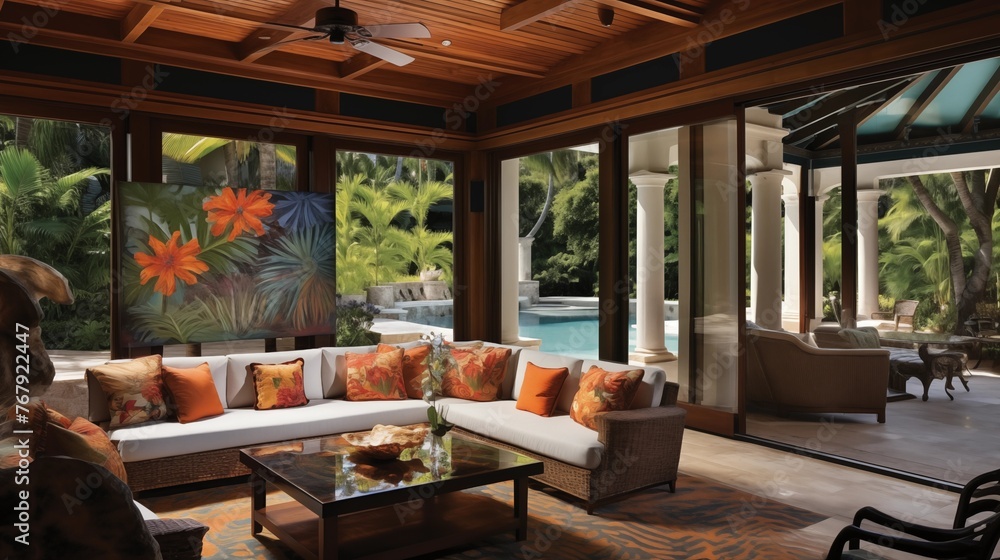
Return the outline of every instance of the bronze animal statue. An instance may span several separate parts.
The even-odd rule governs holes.
[[[50,385],[56,372],[42,341],[40,325],[43,313],[38,301],[44,297],[61,304],[71,304],[74,300],[68,282],[64,276],[52,267],[29,257],[13,255],[0,255],[0,410],[6,410],[25,390],[32,396],[36,396]]]

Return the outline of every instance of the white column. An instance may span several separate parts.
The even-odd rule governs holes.
[[[781,231],[780,200],[782,179],[790,173],[781,169],[758,172],[748,177],[752,191],[752,221],[751,302],[754,313],[754,321],[762,327],[776,330],[781,328]]]
[[[518,300],[519,293],[518,268],[512,264],[518,262],[519,240],[519,159],[515,158],[501,162],[500,246],[501,254],[500,278],[501,296],[501,342],[507,344],[517,343],[519,339],[518,313],[519,309]]]
[[[518,247],[519,251],[518,260],[518,281],[532,281],[532,275],[531,266],[533,237],[522,237],[518,239]]]
[[[800,287],[799,276],[801,268],[799,255],[800,241],[799,193],[786,193],[781,196],[784,206],[784,300],[782,310],[782,327],[786,330],[798,333],[800,316]]]
[[[630,353],[629,359],[643,363],[651,363],[677,360],[675,356],[666,349],[664,341],[664,215],[664,189],[666,182],[676,176],[670,174],[639,171],[631,174],[630,179],[637,187],[637,303],[636,308],[637,330],[637,342],[635,352]]]
[[[823,239],[824,204],[829,199],[828,195],[816,196],[814,212],[815,210],[814,252],[816,256],[814,266],[815,287],[814,285],[815,306],[811,311],[810,332],[821,324],[824,317],[824,307],[828,294],[824,293]]]
[[[871,314],[878,311],[879,276],[878,223],[878,198],[885,193],[877,189],[867,189],[857,191],[858,205],[858,302],[857,317],[862,318],[870,318]]]

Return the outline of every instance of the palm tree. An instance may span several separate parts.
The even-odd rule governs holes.
[[[75,187],[85,180],[96,175],[109,173],[107,169],[88,168],[54,179],[49,172],[32,153],[25,149],[15,147],[0,151],[0,252],[11,254],[23,254],[23,233],[29,230],[35,234],[51,234],[57,236],[67,230],[66,225],[50,218],[40,218],[42,208],[50,216],[53,212],[58,216],[75,215],[78,209],[79,194]]]
[[[409,262],[415,266],[417,272],[437,268],[449,270],[452,263],[452,253],[445,245],[453,240],[450,232],[437,232],[427,229],[426,222],[430,210],[435,204],[452,199],[453,189],[451,185],[437,181],[429,181],[418,185],[401,182],[390,183],[386,192],[392,197],[402,202],[409,219],[413,222],[407,232],[410,253]]]
[[[408,244],[405,232],[395,224],[398,217],[406,211],[406,206],[401,202],[382,195],[381,190],[369,185],[362,185],[356,194],[356,204],[353,209],[366,225],[356,232],[356,239],[361,246],[369,248],[374,254],[374,284],[392,280],[403,271],[406,261],[404,254]]]

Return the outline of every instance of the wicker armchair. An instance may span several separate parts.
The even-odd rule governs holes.
[[[995,470],[975,477],[965,485],[960,495],[951,529],[924,526],[896,518],[871,507],[864,507],[856,513],[852,524],[842,529],[831,545],[827,560],[852,559],[874,560],[881,557],[860,548],[860,541],[929,558],[991,559],[1000,537],[1000,485],[1000,470]],[[888,534],[860,528],[865,520],[898,533]]]
[[[916,309],[919,304],[919,300],[897,300],[895,304],[892,312],[876,312],[871,314],[872,319],[894,321],[894,329],[898,331],[901,325],[908,327],[912,332],[914,325],[914,317]]]

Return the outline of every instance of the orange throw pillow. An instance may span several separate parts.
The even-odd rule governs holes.
[[[348,352],[345,354],[347,367],[347,384],[345,400],[354,401],[377,400],[403,400],[407,398],[402,370],[404,349],[388,347],[384,350],[373,353],[360,354]]]
[[[501,385],[507,371],[507,366],[511,353],[511,348],[489,347],[478,348],[456,347],[451,349],[452,356],[455,360],[457,367],[446,371],[442,380],[442,391],[445,396],[454,397],[477,401],[492,401],[496,399]]]
[[[579,389],[574,398],[570,412],[572,419],[588,428],[596,430],[595,416],[600,413],[627,409],[637,392],[644,374],[643,370],[639,369],[626,371],[609,372],[595,365],[586,373],[581,378]]]
[[[251,363],[246,367],[251,370],[254,381],[255,397],[255,409],[260,410],[295,407],[304,405],[309,402],[304,393],[303,371],[304,359],[298,358],[291,361],[278,364],[269,364]]]
[[[528,362],[525,371],[524,381],[520,390],[516,405],[517,409],[527,411],[545,417],[551,416],[554,410],[559,393],[568,373],[568,368],[564,367],[556,368],[544,368]]]
[[[169,391],[176,406],[176,414],[180,423],[187,423],[208,417],[221,415],[224,411],[211,372],[209,364],[207,362],[193,368],[177,368],[163,365],[162,372],[163,381]]]
[[[423,399],[423,392],[422,385],[424,378],[428,373],[428,361],[431,350],[430,344],[423,344],[404,350],[402,369],[405,391],[408,398]],[[377,348],[377,352],[389,352],[397,350],[397,347],[380,343]]]

